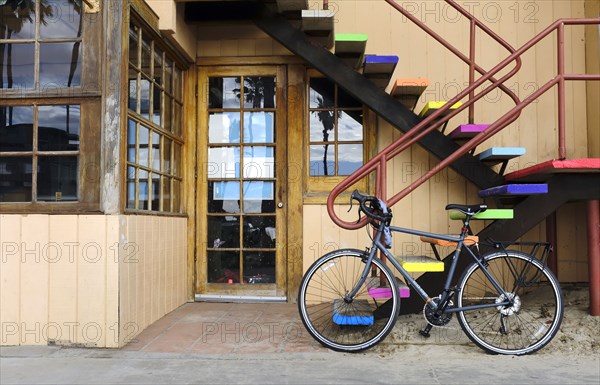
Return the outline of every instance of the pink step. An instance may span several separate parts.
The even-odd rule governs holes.
[[[453,139],[467,139],[472,138],[478,134],[486,130],[490,125],[488,124],[464,124],[460,125],[447,136]]]

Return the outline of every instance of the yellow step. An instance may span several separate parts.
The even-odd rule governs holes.
[[[444,262],[424,256],[397,256],[396,259],[404,269],[408,272],[444,272]]]

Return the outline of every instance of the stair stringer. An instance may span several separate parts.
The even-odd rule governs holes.
[[[548,194],[530,196],[514,207],[514,220],[496,220],[477,234],[480,240],[491,239],[501,241],[514,241],[518,239],[564,204],[573,201],[578,201],[594,199],[600,199],[600,173],[580,174],[556,174],[547,181],[548,187]],[[443,289],[445,278],[438,273],[426,273],[417,279],[418,284],[430,295],[438,295]],[[411,314],[421,312],[423,308],[423,302],[420,297],[413,296],[403,299],[400,314]],[[462,272],[473,261],[469,254],[462,253],[457,265],[453,285],[460,279]],[[451,254],[443,260],[445,264],[445,271],[448,271],[452,260]]]
[[[305,60],[326,76],[339,85],[355,98],[360,101],[400,131],[406,132],[423,120],[417,115],[370,81],[343,63],[343,61],[327,50],[311,42],[303,32],[295,28],[284,18],[276,15],[254,19],[255,24],[266,33],[292,52]],[[471,154],[467,153],[453,163],[450,167],[478,187],[482,189],[492,187],[503,183],[503,178]],[[426,150],[439,159],[445,159],[461,147],[441,132],[434,130],[419,140],[419,144]]]

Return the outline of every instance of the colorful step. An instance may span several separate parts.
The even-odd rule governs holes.
[[[521,147],[494,147],[481,152],[478,156],[479,159],[487,163],[494,164],[500,163],[517,157],[522,156],[526,153],[526,149]]]
[[[373,325],[374,321],[372,310],[367,300],[355,300],[350,304],[345,303],[341,298],[333,301],[333,322],[338,325]]]
[[[335,55],[337,56],[353,69],[358,69],[363,62],[364,58],[364,54],[368,38],[367,34],[335,34]]]
[[[334,41],[333,30],[334,32],[334,22],[335,12],[332,10],[322,10],[315,9],[311,10],[302,10],[301,14],[302,18],[302,29],[314,42],[327,48],[333,47]]]
[[[398,56],[368,55],[366,54],[363,65],[363,75],[368,78],[381,88],[386,88],[390,81],[392,75],[399,60]]]
[[[548,193],[548,184],[508,184],[487,189],[479,191],[479,195],[481,198],[499,196],[529,195],[535,195],[544,194]]]
[[[429,79],[413,78],[404,78],[402,79],[397,79],[394,83],[391,90],[390,95],[397,99],[406,107],[411,110],[414,110],[419,99],[425,90],[429,85]]]
[[[399,256],[394,257],[407,272],[444,272],[444,262],[425,256]]]
[[[436,246],[445,247],[456,247],[458,243],[456,242],[439,239],[421,236],[420,239],[422,242],[431,244]],[[476,244],[480,241],[478,236],[467,236],[464,240],[464,245],[469,246]]]
[[[380,299],[391,298],[391,288],[387,287],[379,287],[379,277],[374,277],[367,282],[368,292],[371,297],[376,299]],[[397,278],[396,277],[400,298],[410,298],[410,290],[408,286]]]
[[[424,118],[430,115],[436,111],[444,106],[448,102],[444,101],[431,101],[427,103],[426,103],[419,115],[420,116]],[[444,114],[444,115],[448,113],[452,110],[461,107],[463,103],[461,102],[457,102],[449,108]]]
[[[464,124],[460,125],[448,134],[448,137],[455,139],[470,139],[474,137],[478,134],[486,130],[490,125],[488,124]]]
[[[489,220],[514,219],[514,213],[513,209],[487,209],[486,211],[479,213],[472,217],[472,219],[481,220]],[[451,211],[449,214],[450,219],[455,220],[463,220],[467,217],[464,213],[457,211]]]

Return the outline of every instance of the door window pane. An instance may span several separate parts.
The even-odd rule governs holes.
[[[276,237],[275,216],[244,216],[243,248],[275,248]]]
[[[333,145],[323,146],[325,145],[310,145],[310,176],[331,176],[335,175],[335,149]]]
[[[274,283],[276,282],[275,255],[275,251],[243,251],[244,263],[244,282],[249,284]]]
[[[335,90],[333,82],[326,78],[310,78],[310,87],[309,96],[310,100],[309,105],[310,108],[329,108],[334,106],[334,94]]]
[[[338,141],[363,141],[362,110],[349,110],[345,111],[341,111],[338,117]]]
[[[219,181],[215,182],[208,182],[208,213],[225,213],[236,214],[240,213],[240,182],[236,181]]]
[[[0,157],[0,202],[30,202],[32,199],[32,157]]]
[[[32,151],[33,141],[33,107],[2,106],[0,109],[0,151]]]
[[[312,111],[310,114],[310,142],[331,142],[335,140],[335,134],[334,130],[335,124],[334,111],[330,110],[326,110],[322,111]]]
[[[240,263],[239,252],[221,251],[209,251],[207,254],[207,281],[210,283],[240,283]]]
[[[256,214],[259,213],[271,213],[275,212],[274,182],[256,181],[245,181],[243,185],[243,200],[244,213]]]
[[[22,44],[0,43],[0,55],[3,55],[4,62],[0,64],[0,88],[16,89],[23,88],[34,88],[34,54],[35,48],[34,44]]]
[[[244,124],[243,137],[244,143],[274,143],[274,126],[275,116],[274,112],[244,112]]]
[[[275,151],[273,147],[254,146],[244,147],[244,166],[243,171],[244,178],[251,178],[256,179],[271,178],[275,178],[275,162],[274,155]]]
[[[40,87],[45,88],[50,85],[61,87],[72,87],[80,85],[81,75],[81,48],[79,42],[74,43],[70,42],[68,43],[46,43],[40,44]]]
[[[338,147],[338,175],[344,175],[344,176],[352,174],[355,171],[363,164],[363,144],[340,144]]]
[[[239,147],[214,147],[208,149],[208,162],[207,167],[208,179],[217,178],[221,179],[238,178],[240,177],[240,151]]]
[[[275,108],[275,77],[244,77],[244,86],[243,95],[245,108]],[[238,86],[237,96],[241,98],[241,95]]]
[[[209,113],[209,143],[213,144],[222,143],[239,143],[240,139],[240,113],[236,112],[227,112],[223,113]]]
[[[216,78],[209,78],[209,108],[240,108],[240,77],[218,77]]]
[[[38,107],[38,149],[41,151],[75,151],[79,150],[80,121],[80,107],[77,105],[55,105],[51,106],[42,106]]]
[[[77,156],[56,156],[48,157],[40,156],[38,159],[37,182],[37,197],[38,201],[73,201],[77,200],[77,187],[78,165]]]
[[[210,248],[240,248],[240,231],[239,216],[208,216],[207,239],[209,249]]]
[[[44,8],[42,12],[45,22],[40,23],[40,38],[77,38],[81,36],[81,11],[82,1],[51,0],[47,0],[39,6]]]

